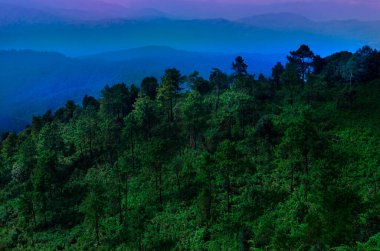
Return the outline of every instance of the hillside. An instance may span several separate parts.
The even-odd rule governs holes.
[[[307,45],[301,45],[298,49],[289,53],[286,65],[276,64],[271,78],[253,76],[243,58],[235,57],[229,74],[215,68],[209,78],[196,73],[185,75],[175,68],[165,69],[162,79],[144,78],[140,88],[123,84],[105,86],[98,98],[85,96],[79,104],[69,101],[54,113],[48,111],[41,116],[35,116],[30,126],[19,133],[2,134],[0,146],[0,249],[9,250],[207,250],[214,251],[241,250],[245,251],[258,250],[378,250],[380,246],[380,198],[379,147],[380,52],[365,46],[354,53],[340,52],[324,58],[315,56]],[[120,53],[101,54],[109,60]]]

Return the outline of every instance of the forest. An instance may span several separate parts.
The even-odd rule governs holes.
[[[161,79],[147,77],[138,85],[120,83],[104,87],[99,98],[85,96],[81,105],[69,100],[64,107],[33,118],[29,126],[19,133],[3,133],[0,143],[0,250],[233,250],[252,251],[279,250],[333,250],[337,251],[380,250],[380,52],[367,46],[361,48],[354,53],[344,51],[325,57],[318,56],[306,45],[301,45],[297,50],[289,52],[286,64],[278,63],[274,66],[270,77],[262,75],[254,76],[242,57],[238,56],[231,65],[233,73],[229,74],[214,68],[207,79],[196,71],[186,76],[175,68],[166,69]]]

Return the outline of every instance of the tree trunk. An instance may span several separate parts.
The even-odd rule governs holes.
[[[308,182],[309,168],[309,164],[308,153],[306,150],[304,153],[304,184],[304,197],[306,202],[308,198]]]
[[[159,198],[161,206],[162,206],[163,202],[162,193],[162,173],[160,168],[159,175]]]
[[[33,222],[34,228],[35,228],[37,224],[36,217],[36,213],[35,212],[33,200],[31,202],[32,212]]]
[[[128,177],[129,179],[128,174],[126,174],[125,181],[125,192],[124,190],[125,195],[125,199],[124,214],[124,223],[126,227],[128,223],[128,205],[129,207],[128,202],[129,191]]]
[[[216,116],[218,113],[219,105],[220,95],[220,91],[218,87],[217,91],[217,95],[216,110]]]
[[[176,165],[176,173],[177,185],[178,193],[181,189],[180,180],[180,169],[178,165]]]
[[[48,226],[47,225],[47,217],[46,213],[47,209],[47,199],[45,194],[42,196],[44,196],[43,199],[43,213],[44,223],[44,227]]]
[[[227,212],[229,215],[231,206],[230,203],[230,191],[227,191]]]
[[[132,170],[135,170],[135,158],[134,145],[133,134],[132,129],[130,132],[131,146],[132,163]]]
[[[227,200],[227,213],[229,214],[231,210],[231,201],[230,203],[231,197],[231,187],[230,178],[228,174],[227,175],[226,184]]]
[[[290,190],[290,194],[292,194],[294,190],[294,167],[292,164],[291,171],[291,175]]]
[[[121,185],[121,181],[118,186],[118,200],[119,200],[118,202],[119,206],[118,204],[119,208],[119,221],[121,225],[123,221],[122,206],[122,200]]]
[[[100,246],[100,242],[99,227],[99,218],[98,214],[96,214],[95,225],[96,238],[97,246],[98,247]]]
[[[169,118],[169,122],[173,122],[173,101],[171,97],[170,102],[170,109]]]

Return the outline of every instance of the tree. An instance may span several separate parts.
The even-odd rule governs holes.
[[[133,105],[138,97],[140,91],[138,87],[134,84],[133,83],[130,87],[129,105],[129,111],[131,111],[133,106]]]
[[[238,90],[246,93],[250,95],[254,95],[256,81],[255,80],[255,76],[253,75],[248,74],[247,70],[248,66],[245,64],[244,59],[240,56],[238,56],[232,64],[232,68],[234,72],[232,76],[233,85],[232,87]]]
[[[144,137],[147,139],[151,138],[152,134],[152,130],[154,126],[158,121],[157,111],[156,107],[156,103],[146,96],[139,96],[134,104],[134,108],[132,112],[128,116],[126,119],[126,127],[124,128],[134,127],[135,129],[133,133],[138,133],[138,131],[143,132]]]
[[[243,77],[248,75],[247,68],[248,68],[247,64],[245,64],[244,60],[241,56],[237,56],[239,57],[236,57],[234,62],[232,64],[232,68],[235,72],[235,76]]]
[[[210,83],[214,91],[216,91],[216,95],[217,97],[216,101],[215,108],[216,113],[218,113],[220,97],[221,93],[228,88],[228,84],[229,82],[227,74],[224,73],[220,70],[216,68],[213,68],[209,78]]]
[[[181,106],[183,116],[183,120],[190,139],[190,144],[195,150],[197,147],[197,141],[201,130],[205,124],[205,118],[204,120],[205,111],[202,100],[201,95],[197,92],[190,92],[187,96]]]
[[[336,53],[332,55],[325,58],[324,57],[325,65],[324,69],[321,75],[326,80],[327,80],[330,86],[336,85],[342,82],[343,81],[347,81],[342,75],[342,73],[347,63],[351,58],[353,54],[350,52],[344,51],[342,52]]]
[[[198,154],[200,161],[194,161],[194,158],[191,159],[197,169],[197,177],[196,177],[199,182],[201,186],[201,190],[199,194],[199,199],[198,197],[199,202],[198,207],[200,212],[199,216],[201,223],[206,225],[207,231],[210,225],[210,223],[213,217],[212,207],[214,186],[217,171],[215,167],[215,162],[209,153],[204,153],[201,155]]]
[[[98,101],[93,97],[91,96],[85,95],[85,96],[82,101],[82,105],[83,109],[86,109],[91,107],[96,111],[98,111],[100,107],[100,105]]]
[[[378,76],[379,66],[377,65],[376,58],[377,51],[368,46],[364,46],[361,48],[353,54],[353,56],[352,60],[353,60],[355,64],[356,76],[359,81],[368,81],[374,79]]]
[[[313,59],[312,67],[313,69],[313,73],[316,74],[321,74],[323,70],[326,65],[326,62],[324,58],[323,58],[319,55],[315,55]]]
[[[78,117],[74,119],[73,123],[71,125],[71,133],[67,137],[75,146],[81,157],[87,156],[92,157],[96,150],[98,150],[100,146],[99,134],[98,133],[100,130],[100,119],[94,107],[90,105],[85,108]]]
[[[53,186],[58,180],[57,170],[58,164],[58,153],[62,148],[62,140],[57,125],[53,124],[47,124],[40,131],[37,143],[37,160],[36,167],[33,169],[31,179],[33,186],[34,197],[38,204],[37,212],[41,214],[43,218],[43,225],[46,226],[48,220],[47,215],[52,203]]]
[[[285,70],[285,69],[281,62],[278,62],[272,69],[272,77],[274,82],[274,86],[276,89],[280,87],[280,83],[281,77]]]
[[[367,67],[368,67],[366,80],[371,80],[380,78],[380,53],[378,50],[374,50],[371,54],[367,61]]]
[[[65,106],[64,113],[64,121],[66,122],[70,121],[73,117],[74,116],[74,112],[77,108],[77,107],[74,101],[70,100],[68,101],[67,102]]]
[[[22,231],[26,232],[27,236],[30,236],[33,244],[34,234],[37,227],[37,211],[36,213],[37,207],[36,198],[31,180],[32,171],[36,168],[37,162],[37,152],[35,138],[29,137],[21,142],[18,148],[15,158],[15,162],[13,166],[13,180],[17,182],[20,195],[19,197],[20,199],[17,204],[16,207],[19,214],[20,221],[19,221]]]
[[[310,108],[306,106],[298,106],[291,107],[286,111],[283,123],[286,123],[286,128],[280,144],[278,147],[279,151],[278,153],[283,162],[280,162],[283,168],[288,169],[290,181],[289,184],[289,191],[291,195],[295,188],[295,182],[298,180],[302,182],[304,199],[306,202],[308,199],[308,195],[310,188],[310,168],[313,166],[312,161],[318,158],[318,154],[322,153],[323,141],[311,120]]]
[[[154,186],[157,193],[158,201],[161,208],[163,204],[163,170],[166,156],[167,156],[167,150],[168,146],[166,141],[158,138],[155,138],[143,145],[143,153],[145,157],[142,160],[142,165],[148,169],[148,173],[151,174],[153,173]]]
[[[173,68],[166,70],[164,76],[162,77],[161,84],[158,90],[158,98],[165,109],[166,109],[169,123],[174,121],[174,115],[173,110],[177,100],[177,96],[179,92],[181,89],[180,84],[182,84],[184,80],[183,76],[181,74],[177,69]]]
[[[33,171],[31,179],[32,179],[33,189],[34,198],[38,206],[36,211],[42,216],[43,220],[43,226],[47,226],[47,218],[49,203],[48,198],[49,200],[49,195],[51,187],[51,177],[48,173],[49,164],[49,159],[45,159],[38,164],[38,165]]]
[[[86,222],[94,229],[96,245],[99,247],[101,242],[100,237],[101,225],[101,221],[104,216],[106,207],[107,198],[106,193],[109,174],[108,170],[105,166],[103,169],[90,169],[87,174],[85,180],[87,185],[88,191],[86,196],[80,207],[80,209],[85,215]]]
[[[215,154],[216,161],[219,168],[219,172],[223,178],[223,182],[222,186],[226,193],[226,206],[225,208],[227,213],[230,213],[232,208],[232,196],[234,192],[233,176],[237,170],[238,162],[237,160],[238,156],[234,143],[228,140],[225,140],[219,144],[217,151]]]
[[[141,93],[146,96],[153,100],[156,99],[157,94],[157,90],[159,86],[158,83],[157,79],[154,77],[147,77],[143,79],[141,85]]]
[[[253,123],[254,115],[253,111],[254,107],[251,97],[245,93],[235,90],[227,90],[221,97],[221,104],[220,115],[218,119],[220,125],[223,129],[228,139],[232,139],[234,137],[239,137],[244,135],[246,126],[250,123]]]
[[[125,116],[131,111],[132,107],[131,97],[129,89],[125,84],[117,84],[110,87],[108,85],[101,91],[102,95],[100,102],[101,106],[101,111],[105,114],[117,120],[119,120]]]
[[[14,162],[15,155],[17,151],[18,142],[18,138],[16,133],[11,133],[9,134],[8,134],[1,144],[1,159],[3,164],[5,168],[9,168],[11,167],[13,162]]]
[[[195,71],[189,75],[187,79],[190,85],[190,87],[193,91],[197,91],[198,92],[202,95],[206,94],[211,91],[211,87],[209,82],[201,77],[199,76],[199,72],[197,71]]]
[[[303,83],[307,80],[307,74],[309,74],[311,70],[311,67],[313,62],[314,54],[310,49],[308,46],[304,44],[300,46],[298,50],[290,52],[290,56],[287,56],[288,61],[296,66],[299,76]]]
[[[348,61],[342,68],[341,70],[342,70],[341,74],[342,76],[349,84],[350,90],[352,87],[353,81],[354,81],[358,74],[358,71],[357,64],[355,56],[352,56]]]
[[[288,98],[288,101],[291,105],[295,102],[297,95],[296,95],[302,86],[302,81],[299,77],[298,71],[297,70],[297,66],[293,63],[287,63],[286,66],[285,70],[281,77],[281,82],[283,83],[285,94]]]
[[[120,223],[124,221],[124,225],[128,227],[129,206],[128,202],[129,198],[129,186],[130,180],[134,175],[138,173],[138,171],[136,168],[136,159],[135,154],[134,145],[130,145],[131,151],[127,150],[120,154],[118,159],[113,169],[116,177],[115,184],[117,190],[119,218]]]
[[[122,129],[124,121],[120,118],[115,122],[113,118],[108,116],[101,113],[100,120],[100,126],[99,124],[100,131],[98,131],[97,138],[101,144],[101,147],[103,154],[104,159],[106,160],[108,164],[113,165],[117,158],[118,150],[120,146],[121,142]]]

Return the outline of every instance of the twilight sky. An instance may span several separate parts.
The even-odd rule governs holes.
[[[218,17],[233,19],[259,14],[274,12],[291,12],[304,15],[309,18],[317,20],[346,19],[375,20],[380,19],[380,0],[0,0],[0,3],[3,2],[42,9],[60,8],[69,9],[101,10],[109,8],[110,9],[118,7],[114,5],[121,5],[128,8],[138,9],[143,8],[153,8],[177,17],[196,18],[220,18]]]

